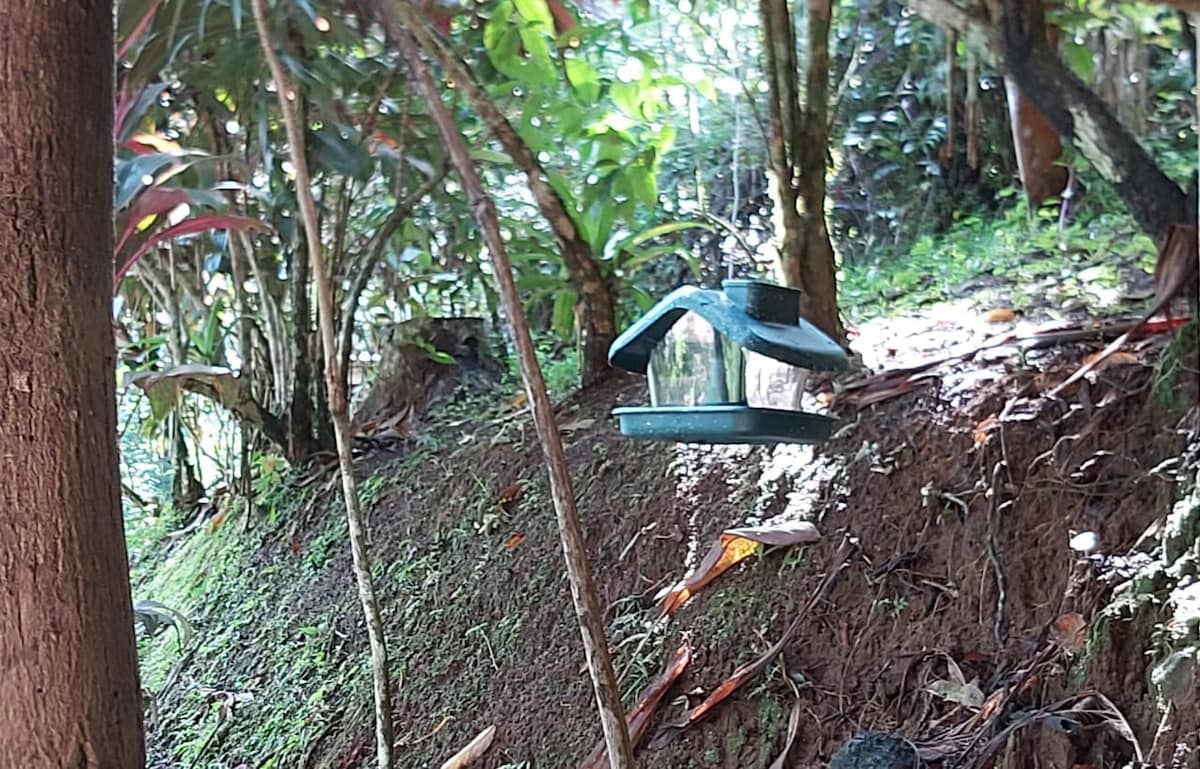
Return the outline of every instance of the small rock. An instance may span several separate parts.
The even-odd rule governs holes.
[[[878,733],[867,733],[854,737],[833,756],[829,769],[915,769],[919,758],[912,746],[900,738],[888,734]]]

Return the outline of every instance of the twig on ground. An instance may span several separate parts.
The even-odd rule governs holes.
[[[1003,461],[994,465],[988,501],[986,546],[988,559],[992,568],[997,590],[996,607],[993,623],[993,636],[998,657],[1003,653],[1006,618],[1006,578],[995,545],[995,514],[999,506],[999,475],[1006,465]]]

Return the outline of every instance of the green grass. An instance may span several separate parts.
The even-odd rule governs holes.
[[[1075,219],[1060,236],[1053,209],[1042,209],[1032,220],[1023,199],[1003,213],[993,217],[963,215],[947,233],[923,236],[907,248],[884,251],[867,260],[857,260],[839,273],[840,302],[844,311],[854,321],[957,297],[965,287],[990,279],[1012,290],[1016,307],[1034,300],[1022,290],[1025,285],[1055,276],[1110,288],[1117,285],[1117,265],[1132,262],[1151,269],[1155,253],[1152,241],[1140,233],[1130,218],[1122,213]],[[1121,211],[1119,204],[1110,210]]]

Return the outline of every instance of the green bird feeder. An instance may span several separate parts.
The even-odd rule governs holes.
[[[720,291],[687,286],[675,290],[616,339],[609,350],[610,365],[647,376],[651,406],[615,408],[622,433],[633,438],[689,443],[730,444],[819,443],[828,438],[837,420],[801,410],[801,401],[809,370],[844,370],[849,363],[843,348],[800,317],[801,291],[754,280],[727,280]]]

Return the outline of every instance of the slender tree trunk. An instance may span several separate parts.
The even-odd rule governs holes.
[[[258,287],[258,296],[267,338],[267,351],[271,366],[271,398],[267,401],[270,409],[274,414],[286,414],[290,398],[289,387],[290,382],[287,352],[288,344],[284,324],[277,300],[265,272],[260,265],[249,234],[243,231],[230,232],[230,240],[238,243]]]
[[[333,294],[323,252],[318,218],[305,151],[305,131],[295,89],[286,76],[271,42],[264,0],[252,0],[253,12],[261,46],[275,84],[288,138],[292,163],[296,171],[296,190],[311,269],[316,281],[320,332],[323,345],[328,400],[333,421],[355,574],[360,599],[366,620],[372,661],[376,722],[377,759],[380,769],[393,767],[394,733],[388,661],[381,613],[371,573],[371,563],[355,481],[347,397],[338,368]]]
[[[422,14],[410,0],[394,0],[389,9],[405,26],[422,49],[437,61],[447,78],[453,78],[486,125],[524,174],[539,209],[554,233],[572,284],[580,297],[581,379],[585,386],[599,381],[611,373],[607,360],[608,349],[616,335],[616,312],[611,287],[601,273],[588,244],[584,239],[562,199],[546,179],[541,163],[479,83],[470,69],[427,25]]]
[[[399,44],[412,72],[413,81],[426,102],[466,192],[471,209],[484,238],[519,359],[523,380],[545,457],[571,591],[612,769],[635,769],[633,750],[605,635],[603,615],[587,554],[585,538],[576,505],[566,456],[518,292],[493,202],[484,190],[478,169],[458,128],[448,110],[414,41],[384,6],[382,12],[389,35]],[[390,5],[397,9],[404,1],[397,0]]]
[[[341,305],[338,345],[339,363],[344,387],[348,393],[356,309],[360,299],[384,254],[393,235],[405,221],[416,205],[444,181],[446,173],[444,169],[420,185],[410,196],[401,198],[399,186],[396,191],[396,204],[374,236],[365,257],[357,261],[351,283]]]
[[[315,436],[313,375],[312,368],[313,361],[310,294],[311,280],[311,266],[304,254],[293,253],[291,259],[291,276],[293,327],[291,344],[293,363],[290,400],[287,414],[289,450],[289,459],[294,461],[310,456],[316,452],[319,446]]]
[[[0,695],[0,767],[136,769],[144,765],[139,689],[126,550],[123,535],[116,441],[115,354],[111,320],[112,240],[113,31],[111,5],[60,0],[9,0],[0,16],[0,384]]]
[[[837,342],[846,342],[837,304],[835,256],[825,220],[826,172],[828,145],[829,56],[828,45],[832,8],[831,0],[807,0],[808,65],[805,87],[805,107],[801,108],[794,23],[787,0],[760,0],[768,78],[771,133],[768,143],[768,158],[771,169],[781,280],[804,291],[804,316]]]
[[[801,257],[801,286],[805,292],[806,317],[837,342],[845,342],[845,333],[838,310],[835,256],[827,227],[825,211],[827,159],[829,154],[828,115],[830,65],[828,43],[831,25],[832,0],[809,0],[807,17],[808,37],[808,64],[804,118],[798,156],[798,182],[804,217],[804,251]]]

